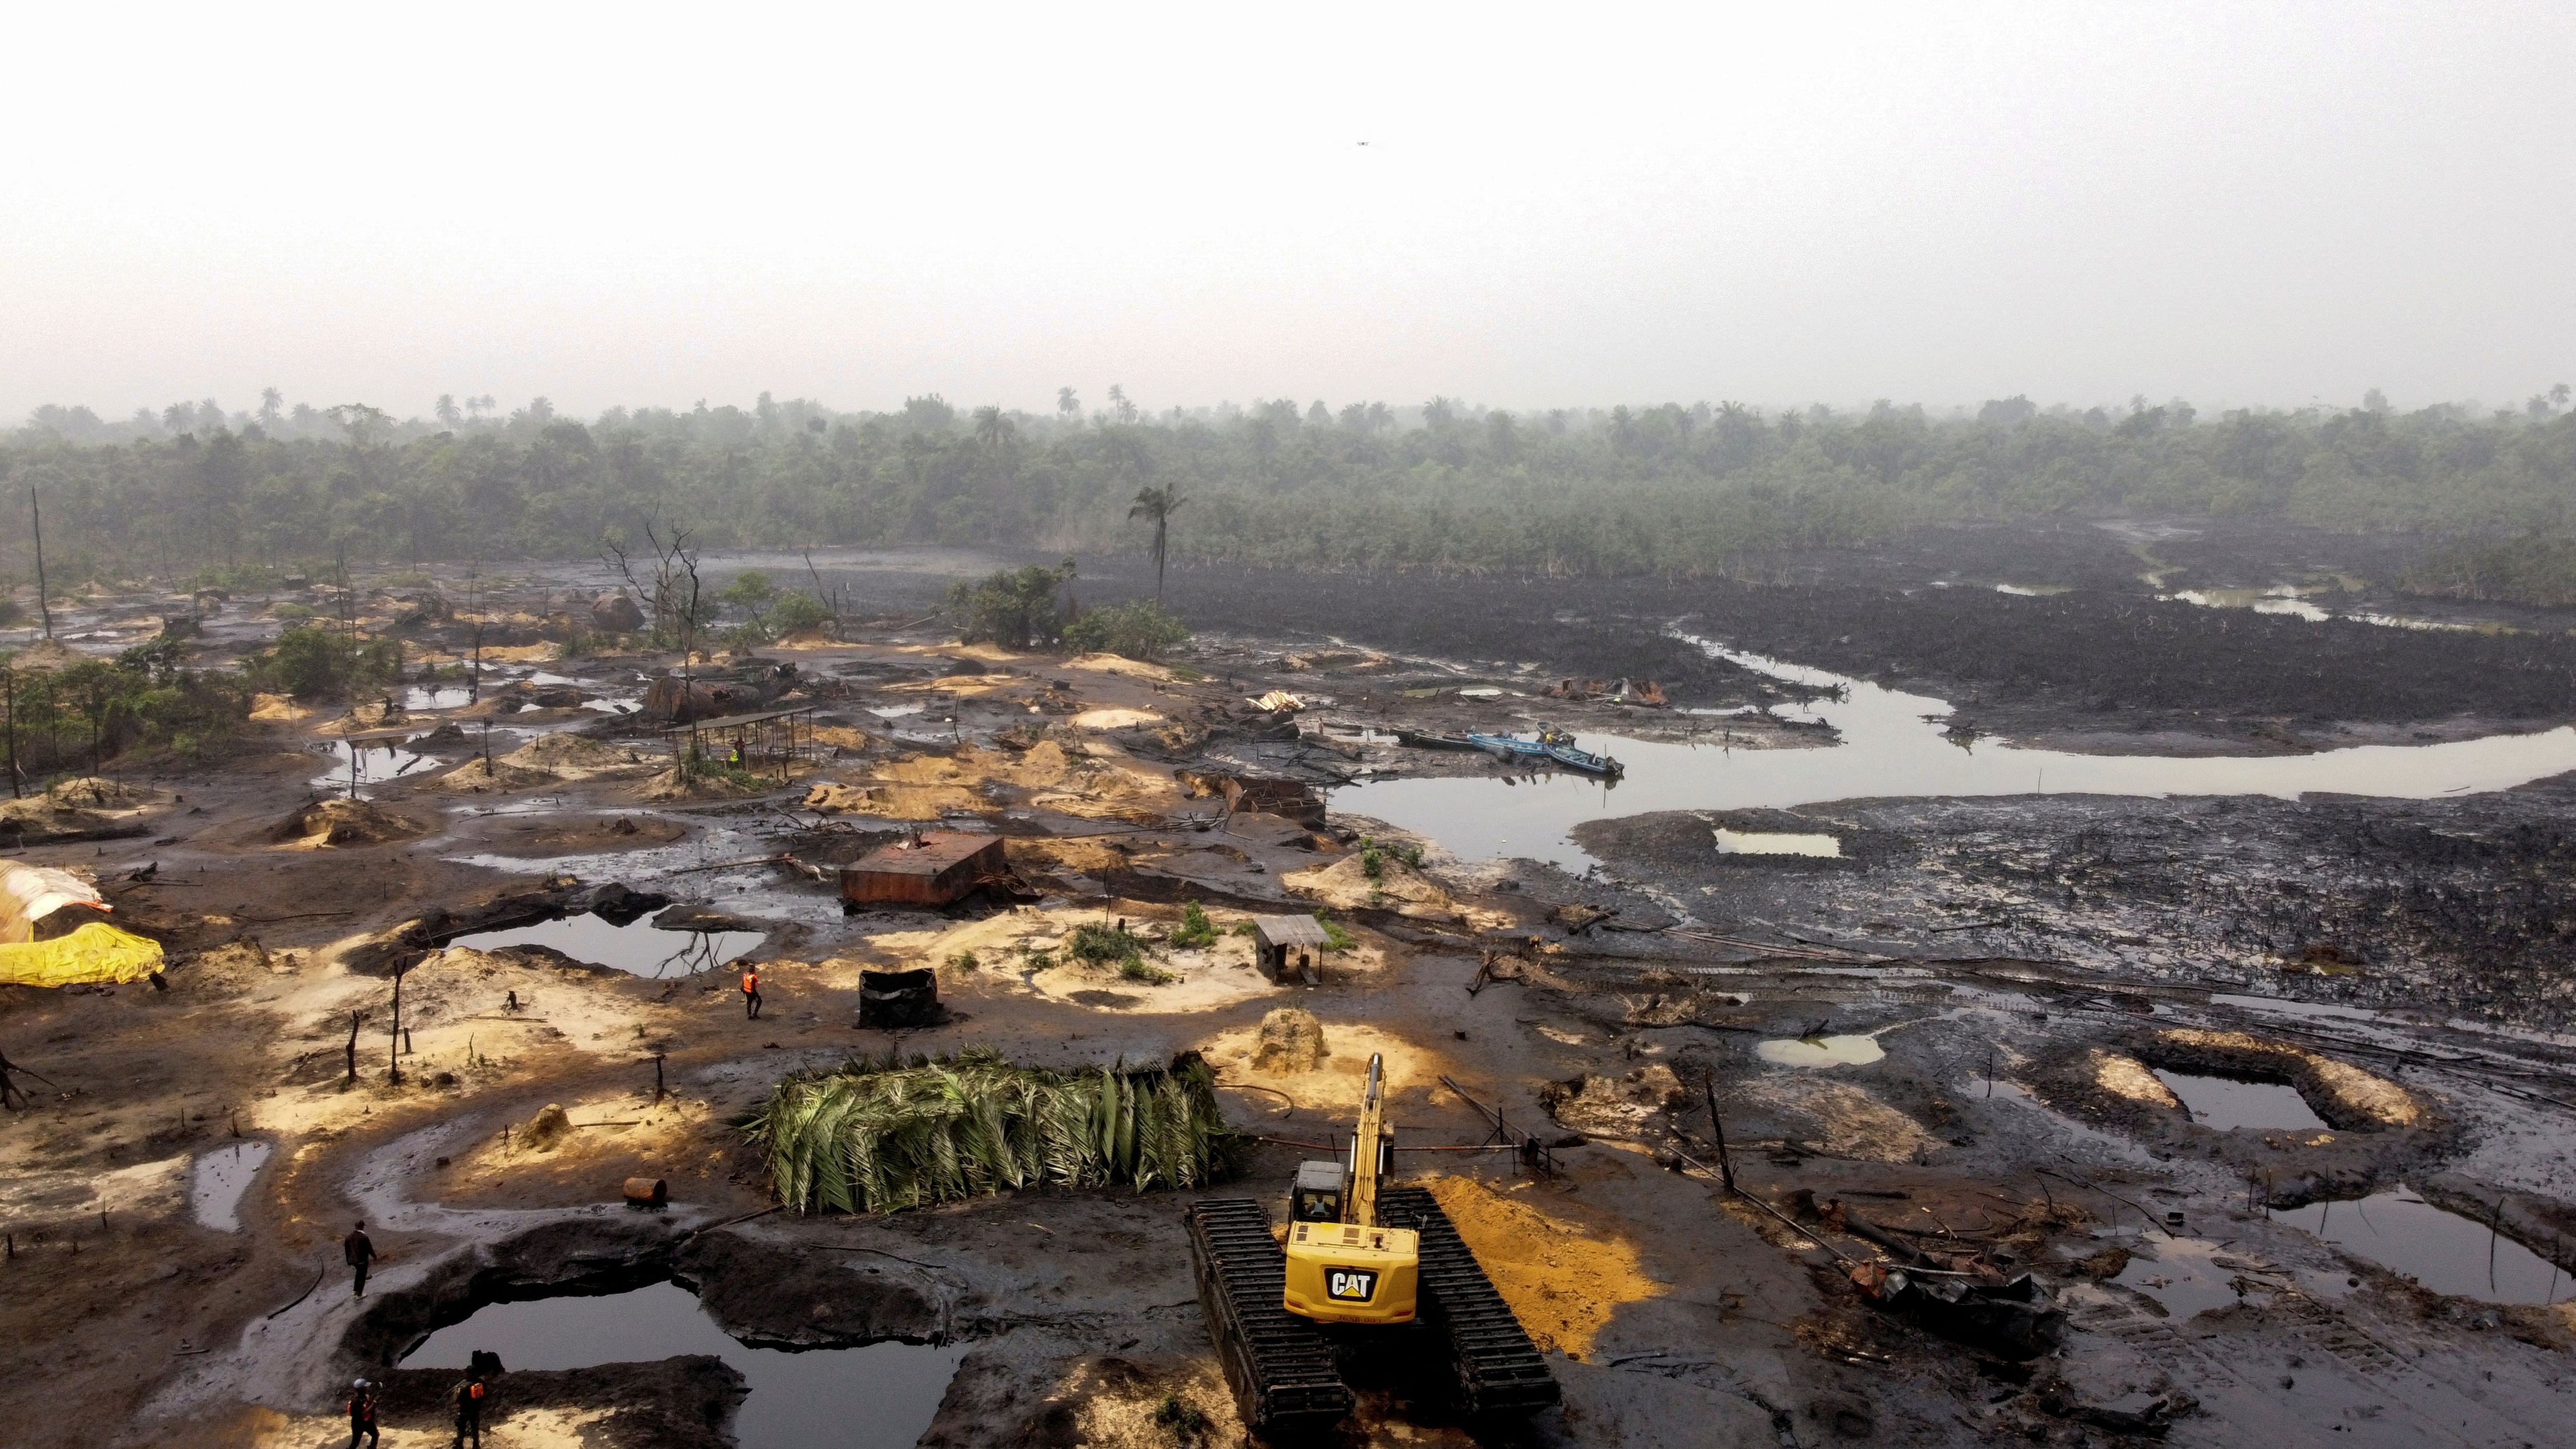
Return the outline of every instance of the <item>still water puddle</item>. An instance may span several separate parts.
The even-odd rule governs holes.
[[[1953,707],[1946,702],[1699,642],[1709,652],[1771,677],[1834,689],[1838,695],[1775,710],[1783,718],[1830,725],[1841,742],[1827,747],[1735,750],[1718,741],[1652,741],[1605,735],[1584,737],[1582,747],[1616,755],[1627,767],[1623,780],[1609,781],[1567,774],[1521,778],[1515,785],[1480,776],[1376,780],[1333,791],[1333,805],[1432,838],[1465,859],[1531,858],[1580,871],[1594,862],[1568,836],[1575,824],[1638,810],[1782,809],[1851,799],[1985,797],[2037,793],[2081,793],[2141,797],[2266,795],[2291,800],[2311,791],[2415,799],[2506,789],[2576,768],[2576,727],[2415,746],[2359,746],[2295,756],[2203,757],[2095,755],[2026,748],[1989,741],[1963,747],[1943,734]]]
[[[473,702],[473,692],[468,686],[431,686],[413,685],[406,689],[404,707],[407,711],[434,711],[460,708]]]
[[[1842,854],[1838,837],[1821,833],[1740,832],[1717,827],[1713,832],[1718,851],[1723,854],[1792,855],[1838,859]]]
[[[719,967],[747,953],[764,939],[763,933],[740,931],[665,931],[643,918],[621,927],[588,913],[527,926],[472,933],[456,938],[448,944],[487,951],[507,946],[536,945],[550,947],[580,961],[647,976],[682,975]]]
[[[240,1231],[239,1205],[272,1150],[272,1143],[256,1140],[244,1140],[200,1154],[194,1162],[190,1194],[192,1214],[201,1225],[227,1232]]]
[[[316,750],[327,750],[334,762],[332,770],[309,781],[315,789],[347,791],[353,780],[352,760],[355,764],[354,782],[359,788],[434,769],[441,763],[436,758],[407,749],[399,740],[367,741],[331,740]]]
[[[2222,1244],[2195,1238],[2158,1238],[2133,1244],[2131,1261],[2114,1281],[2150,1295],[2174,1317],[2185,1320],[2210,1309],[2234,1305],[2239,1296],[2232,1284],[2242,1269],[2213,1261]]]
[[[2328,1125],[2318,1117],[2295,1089],[2284,1084],[2183,1073],[2157,1068],[2152,1073],[2180,1098],[2197,1124],[2221,1130],[2240,1128],[2259,1129],[2326,1130]]]
[[[2301,1229],[2440,1293],[2506,1304],[2544,1304],[2576,1295],[2576,1281],[2524,1246],[2491,1231],[2489,1225],[2444,1210],[2401,1188],[2356,1201],[2315,1203],[2270,1214],[2274,1221]]]
[[[1771,1064],[1798,1067],[1828,1067],[1844,1065],[1863,1065],[1883,1059],[1885,1052],[1873,1035],[1851,1034],[1806,1038],[1764,1040],[1756,1048],[1758,1058]]]
[[[725,1333],[686,1290],[667,1282],[626,1293],[594,1297],[562,1297],[487,1306],[463,1322],[437,1331],[402,1361],[409,1368],[464,1369],[476,1349],[496,1353],[506,1370],[570,1370],[614,1363],[650,1362],[680,1355],[716,1355],[744,1376],[751,1390],[735,1416],[734,1439],[744,1449],[810,1449],[840,1445],[852,1449],[908,1449],[929,1426],[965,1349],[884,1343],[852,1348],[797,1351],[751,1347]]]

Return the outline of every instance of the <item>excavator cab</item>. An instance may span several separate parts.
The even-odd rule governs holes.
[[[1301,1223],[1337,1222],[1341,1221],[1344,1199],[1344,1174],[1340,1164],[1329,1161],[1309,1161],[1301,1164],[1296,1179],[1291,1202],[1291,1221]]]

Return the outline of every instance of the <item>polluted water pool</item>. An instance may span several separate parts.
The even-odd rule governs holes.
[[[1836,696],[1773,710],[1778,717],[1833,727],[1839,742],[1823,747],[1734,750],[1717,740],[1650,741],[1612,735],[1585,736],[1583,748],[1615,755],[1626,767],[1619,781],[1555,773],[1505,780],[1488,776],[1374,780],[1334,790],[1332,806],[1438,840],[1464,859],[1530,858],[1581,871],[1595,862],[1568,837],[1574,825],[1639,809],[1711,811],[1788,808],[1851,799],[1973,797],[2065,793],[2152,797],[2260,795],[2291,799],[2310,792],[2421,799],[2506,789],[2576,768],[2576,727],[2414,746],[2356,746],[2301,755],[2213,757],[2090,754],[2023,748],[1989,740],[1964,747],[1944,734],[1950,703],[1692,640],[1710,653],[1772,678],[1833,690]]]
[[[332,769],[308,782],[316,789],[346,791],[353,783],[359,787],[437,768],[439,763],[434,757],[409,750],[398,740],[369,741],[332,740],[316,749],[327,749],[334,762]]]
[[[2576,1283],[2541,1256],[2485,1224],[2441,1208],[2402,1188],[2359,1200],[2315,1203],[2270,1214],[2275,1222],[2297,1227],[2356,1256],[2374,1262],[2435,1292],[2503,1304],[2546,1304],[2576,1295]]]
[[[2328,1126],[2297,1091],[2286,1084],[2183,1073],[2157,1068],[2152,1071],[2183,1103],[2196,1123],[2218,1130],[2245,1129],[2325,1130]]]
[[[199,1155],[193,1164],[190,1197],[192,1216],[203,1226],[227,1232],[240,1231],[239,1206],[273,1149],[270,1142],[244,1139]]]
[[[763,933],[743,931],[669,931],[653,926],[647,917],[620,927],[594,914],[587,913],[525,926],[473,933],[457,937],[448,944],[487,951],[509,946],[530,945],[549,947],[575,959],[644,976],[665,976],[714,969],[747,953],[764,939]]]
[[[745,1377],[750,1392],[735,1416],[734,1441],[743,1449],[904,1449],[927,1429],[965,1350],[890,1342],[851,1348],[794,1351],[749,1346],[725,1333],[687,1290],[666,1281],[625,1293],[591,1297],[561,1297],[486,1306],[460,1324],[438,1330],[402,1361],[406,1368],[464,1369],[476,1350],[496,1353],[505,1370],[572,1370],[608,1364],[651,1362],[680,1355],[716,1355]]]
[[[1885,1058],[1884,1050],[1874,1036],[1853,1034],[1803,1038],[1765,1040],[1756,1045],[1757,1056],[1766,1063],[1796,1067],[1824,1067],[1868,1064]]]

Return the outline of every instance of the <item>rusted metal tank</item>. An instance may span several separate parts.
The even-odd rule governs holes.
[[[953,904],[986,880],[1008,877],[1008,865],[1001,836],[936,830],[885,846],[840,869],[841,896],[847,905],[907,905],[937,907]]]

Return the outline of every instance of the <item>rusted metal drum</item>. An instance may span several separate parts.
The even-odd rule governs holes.
[[[638,1207],[661,1208],[668,1205],[667,1181],[658,1178],[630,1177],[623,1182],[623,1197],[629,1206]]]

